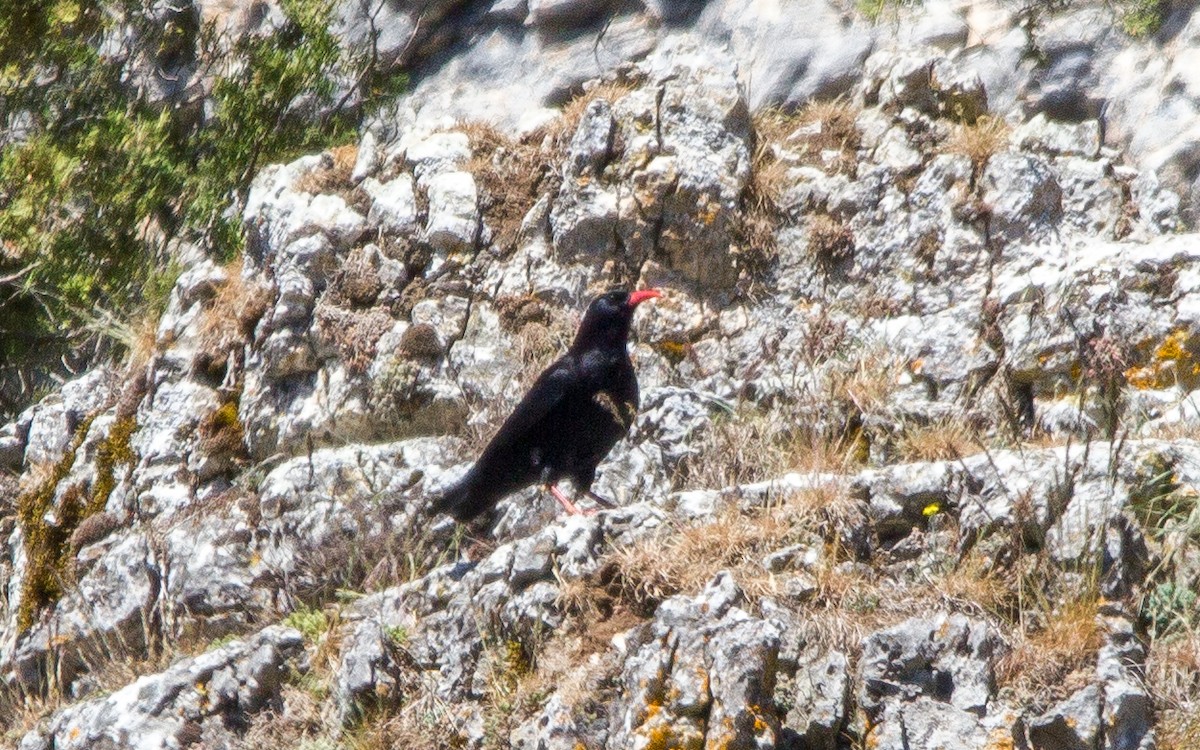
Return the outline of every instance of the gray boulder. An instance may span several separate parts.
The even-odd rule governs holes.
[[[250,637],[175,664],[163,672],[145,677],[104,697],[73,705],[53,715],[47,723],[24,737],[20,746],[25,750],[87,750],[100,747],[166,750],[198,742],[227,743],[233,738],[225,718],[232,715],[248,716],[277,705],[281,687],[291,670],[300,666],[304,640],[297,630],[274,625]]]

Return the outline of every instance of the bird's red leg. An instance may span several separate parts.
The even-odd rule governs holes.
[[[594,514],[595,510],[590,513],[582,511],[553,484],[549,484],[548,488],[557,501],[564,507],[568,514],[573,515],[589,515]]]

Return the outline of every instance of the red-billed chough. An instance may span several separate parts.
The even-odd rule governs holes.
[[[639,393],[636,377],[626,347],[634,310],[641,302],[661,295],[656,289],[631,292],[611,291],[596,298],[589,306],[569,351],[543,371],[464,477],[433,503],[432,512],[447,512],[459,521],[471,520],[509,494],[538,482],[545,485],[570,514],[581,512],[555,485],[560,479],[569,478],[578,490],[605,504],[612,504],[590,491],[597,465],[628,431],[636,415]]]

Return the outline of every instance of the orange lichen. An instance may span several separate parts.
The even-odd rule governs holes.
[[[1164,388],[1180,383],[1189,389],[1196,385],[1197,377],[1200,373],[1200,365],[1192,351],[1192,343],[1189,333],[1186,329],[1181,328],[1174,331],[1155,347],[1148,363],[1131,367],[1124,371],[1124,375],[1129,385],[1140,390]]]

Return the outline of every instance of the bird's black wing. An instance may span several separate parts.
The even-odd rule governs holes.
[[[500,452],[527,435],[529,431],[556,408],[571,393],[581,387],[576,361],[569,355],[557,360],[541,374],[499,429],[486,448],[479,461],[484,461],[488,455]]]
[[[529,440],[531,431],[538,429],[538,424],[547,417],[573,392],[582,386],[574,359],[569,354],[555,362],[541,374],[493,437],[471,469],[431,505],[430,512],[448,512],[460,521],[468,521],[493,505],[506,494],[535,480],[536,474],[529,474],[528,458],[519,456],[520,446]]]

